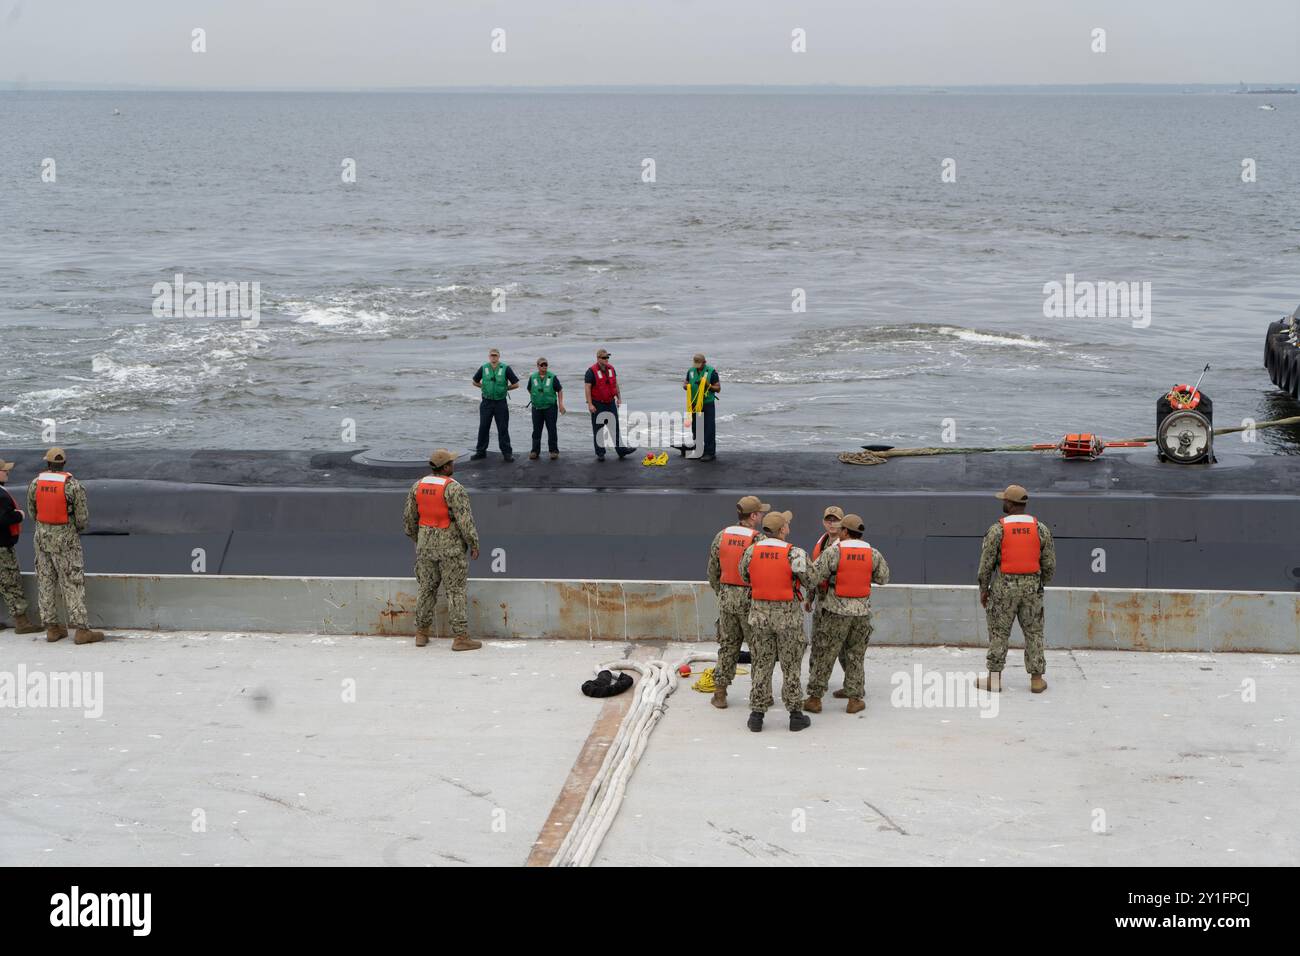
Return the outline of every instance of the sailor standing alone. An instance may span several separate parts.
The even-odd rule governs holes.
[[[1025,512],[1029,495],[1023,486],[1011,485],[994,496],[1003,501],[1004,517],[992,526],[984,537],[978,571],[978,580],[981,603],[986,609],[990,640],[987,662],[988,674],[976,680],[978,688],[998,692],[1002,691],[1001,674],[1004,667],[1013,621],[1019,620],[1025,643],[1024,665],[1031,678],[1031,692],[1040,693],[1046,689],[1045,672],[1043,594],[1056,569],[1056,557],[1051,532],[1043,522]]]
[[[28,489],[28,511],[35,516],[36,527],[34,537],[40,615],[46,626],[47,642],[55,642],[68,636],[68,629],[58,624],[58,597],[62,597],[70,627],[75,630],[74,643],[78,645],[100,642],[105,636],[102,632],[90,629],[85,601],[84,574],[84,558],[80,537],[88,525],[89,515],[86,494],[79,482],[66,470],[66,453],[60,448],[50,448],[44,457],[48,467],[34,478]]]
[[[479,541],[467,492],[453,477],[455,455],[440,447],[430,455],[431,474],[417,481],[409,491],[404,513],[404,531],[416,546],[415,574],[418,586],[418,600],[415,614],[416,646],[425,646],[429,639],[439,585],[445,588],[449,623],[454,638],[452,651],[463,651],[481,648],[481,642],[468,638],[467,601],[468,552],[469,560],[478,559]]]

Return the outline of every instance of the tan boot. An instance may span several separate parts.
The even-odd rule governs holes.
[[[1041,693],[1047,689],[1047,683],[1041,674],[1031,675],[1031,686],[1030,688],[1032,693]]]
[[[860,712],[865,709],[865,701],[861,698],[849,698],[846,710],[847,714],[854,714]]]
[[[812,697],[808,697],[803,706],[803,710],[813,713],[822,713],[822,701],[820,697]]]
[[[454,651],[467,651],[481,648],[483,642],[471,639],[465,635],[456,635],[451,648]]]
[[[67,630],[61,627],[57,625],[46,627],[47,642],[55,642],[67,636]]]
[[[31,621],[26,614],[15,615],[14,629],[16,634],[25,634],[36,633],[44,629],[41,623]]]
[[[417,628],[415,642],[416,647],[422,647],[427,645],[430,635],[429,628],[425,627],[423,628]]]
[[[1001,676],[1001,672],[988,672],[987,674],[977,678],[976,685],[978,689],[993,692],[1002,692]]]
[[[728,705],[727,700],[727,691],[725,687],[718,687],[713,694],[710,703],[715,707],[721,709],[726,709]]]
[[[105,637],[103,632],[86,628],[77,628],[75,633],[74,642],[77,645],[81,645],[95,643],[103,641]]]
[[[844,699],[848,698],[848,694],[842,688],[836,690],[832,692],[832,696],[837,699]]]

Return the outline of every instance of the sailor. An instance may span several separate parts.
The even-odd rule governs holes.
[[[507,397],[508,392],[519,387],[519,380],[511,367],[500,362],[499,349],[493,348],[488,352],[488,359],[473,376],[472,383],[481,390],[480,417],[476,449],[471,459],[478,460],[486,458],[491,424],[496,422],[498,441],[503,460],[507,462],[514,461],[509,433],[509,409]]]
[[[1040,693],[1046,689],[1045,672],[1043,594],[1056,569],[1056,558],[1052,536],[1046,525],[1026,512],[1028,493],[1024,487],[1012,484],[995,496],[1003,502],[1004,517],[992,526],[984,536],[978,571],[981,606],[986,608],[990,642],[987,658],[988,674],[977,679],[978,688],[998,692],[1002,691],[1001,678],[1013,621],[1018,619],[1025,642],[1024,665],[1031,678],[1031,692]]]
[[[790,716],[790,731],[801,731],[812,723],[802,710],[801,668],[805,646],[801,590],[814,582],[806,553],[787,542],[792,514],[788,512],[771,512],[763,518],[764,537],[748,547],[741,558],[740,571],[742,580],[751,585],[751,609],[748,619],[750,644],[753,660],[748,728],[752,731],[761,732],[766,711],[772,704],[772,684],[775,665],[779,661],[782,671],[782,701]]]
[[[749,545],[762,538],[761,523],[771,506],[748,494],[738,501],[736,522],[716,533],[710,548],[707,576],[719,604],[719,651],[714,673],[715,690],[710,703],[721,710],[727,708],[727,688],[734,678],[742,643],[749,643],[750,588],[740,576],[740,562]]]
[[[415,614],[416,646],[426,646],[430,635],[439,585],[445,590],[450,628],[454,637],[452,651],[466,651],[480,648],[482,642],[468,638],[467,602],[466,593],[468,570],[467,551],[470,561],[479,558],[479,542],[468,495],[463,486],[452,478],[455,455],[440,447],[430,455],[431,474],[415,483],[408,494],[404,515],[405,534],[416,544],[415,576],[418,584],[418,600]]]
[[[808,698],[803,707],[813,713],[821,713],[822,701],[835,661],[839,659],[844,670],[844,688],[835,696],[848,699],[847,712],[853,714],[865,709],[865,653],[873,629],[870,604],[872,584],[883,585],[889,582],[889,569],[883,554],[863,539],[864,523],[858,515],[844,515],[836,539],[828,544],[814,564],[815,581],[829,583],[829,589],[818,599],[823,622],[814,632],[810,655]]]
[[[43,629],[41,623],[32,621],[27,617],[28,605],[22,583],[20,568],[15,549],[21,534],[24,512],[18,509],[16,502],[4,487],[15,464],[0,458],[0,596],[14,621],[13,628],[17,634],[36,633]]]
[[[557,432],[557,414],[567,414],[561,384],[557,376],[550,372],[548,360],[543,356],[537,359],[537,371],[530,374],[527,384],[532,412],[532,438],[529,459],[534,460],[539,459],[542,428],[546,427],[550,459],[558,459],[559,455]]]
[[[69,625],[75,632],[74,642],[78,645],[100,642],[105,636],[102,632],[90,629],[85,601],[84,578],[84,557],[79,535],[85,531],[89,517],[87,498],[83,487],[66,469],[66,455],[62,448],[48,449],[44,457],[48,468],[37,475],[29,485],[27,498],[28,512],[35,517],[34,543],[40,615],[45,624],[48,643],[68,637],[68,629],[58,624],[58,598],[62,597]]]
[[[810,561],[816,562],[828,544],[839,539],[841,523],[844,513],[840,506],[832,505],[826,508],[823,515],[823,533],[815,543],[810,554]],[[805,602],[805,610],[813,612],[812,623],[812,646],[817,646],[823,615],[823,604],[820,599],[826,592],[829,586],[827,581],[823,580],[814,589],[810,589]]]
[[[714,461],[716,454],[716,429],[715,420],[716,398],[721,388],[717,371],[707,364],[705,355],[697,352],[693,357],[693,365],[687,370],[683,386],[687,393],[688,409],[691,415],[693,440],[697,447],[702,437],[698,434],[698,427],[703,421],[703,453],[699,461]]]
[[[615,369],[609,362],[610,353],[602,347],[596,354],[596,363],[589,367],[584,376],[584,387],[588,410],[591,415],[595,453],[598,460],[604,461],[608,442],[613,444],[620,460],[633,452],[635,448],[622,446],[618,418],[618,406],[621,402],[621,392]]]

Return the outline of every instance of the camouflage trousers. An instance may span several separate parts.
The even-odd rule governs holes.
[[[750,709],[755,712],[766,712],[773,704],[772,684],[775,667],[779,660],[782,673],[781,698],[786,711],[802,711],[803,701],[801,674],[805,643],[801,621],[796,625],[759,625],[751,623],[749,634],[752,659]]]
[[[1040,591],[1040,580],[1037,574],[999,576],[992,582],[986,612],[990,638],[987,665],[989,672],[1001,672],[1004,667],[1013,622],[1018,620],[1025,641],[1024,662],[1026,671],[1031,674],[1045,674],[1043,597]]]
[[[439,584],[445,591],[448,617],[451,633],[457,636],[467,635],[468,631],[466,587],[467,589],[468,562],[464,554],[440,556],[429,552],[417,552],[415,570],[418,587],[418,598],[415,616],[416,628],[432,628]]]
[[[67,627],[74,629],[89,628],[88,614],[85,604],[84,571],[84,559],[80,541],[74,538],[58,547],[43,546],[38,538],[35,550],[39,609],[42,622],[51,627],[59,622],[58,603],[60,597],[67,613]]]
[[[822,632],[825,620],[828,612],[823,607],[819,600],[814,606],[812,617],[812,646],[815,647],[818,642],[819,636]],[[846,669],[845,657],[842,652],[837,659],[839,662],[842,670]]]
[[[865,695],[865,654],[873,627],[870,616],[849,616],[825,612],[819,629],[814,630],[810,655],[808,694],[811,698],[824,696],[836,660],[840,661],[844,671],[844,690],[849,698],[862,699]]]
[[[750,637],[750,628],[747,622],[748,610],[741,613],[720,611],[718,621],[719,632],[718,636],[719,642],[718,660],[714,670],[714,678],[715,686],[720,689],[725,688],[734,681],[737,663],[742,643],[749,643],[752,651],[753,647]]]
[[[28,604],[23,589],[18,560],[13,547],[0,547],[0,595],[11,616],[15,617],[27,614]]]

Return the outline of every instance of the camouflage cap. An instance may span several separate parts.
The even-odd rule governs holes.
[[[0,471],[11,471],[15,467],[15,463],[7,461],[0,457]]]
[[[439,448],[432,452],[429,459],[430,464],[434,467],[440,467],[455,460],[456,454],[444,448]]]
[[[66,461],[66,455],[63,449],[58,447],[52,447],[44,454],[44,461],[51,463],[62,462]]]
[[[737,503],[737,508],[739,512],[746,515],[758,512],[766,513],[770,511],[770,504],[761,502],[759,498],[750,494],[741,498]]]
[[[600,348],[596,353],[596,357],[597,359],[610,357],[610,352],[604,348]]]
[[[1025,488],[1018,485],[1013,484],[1008,486],[1004,491],[996,494],[995,498],[1017,504],[1023,504],[1027,502],[1029,496]]]
[[[823,516],[823,518],[833,518],[837,520],[842,520],[844,517],[844,511],[838,506],[832,505],[825,509]]]
[[[763,526],[764,530],[773,533],[777,532],[792,521],[793,515],[789,510],[785,512],[770,512],[763,520]]]
[[[706,362],[706,356],[702,353],[696,353],[693,357],[693,362],[703,364]]]
[[[861,517],[854,514],[844,515],[841,521],[841,526],[846,529],[853,532],[861,533],[865,531],[865,526]]]

